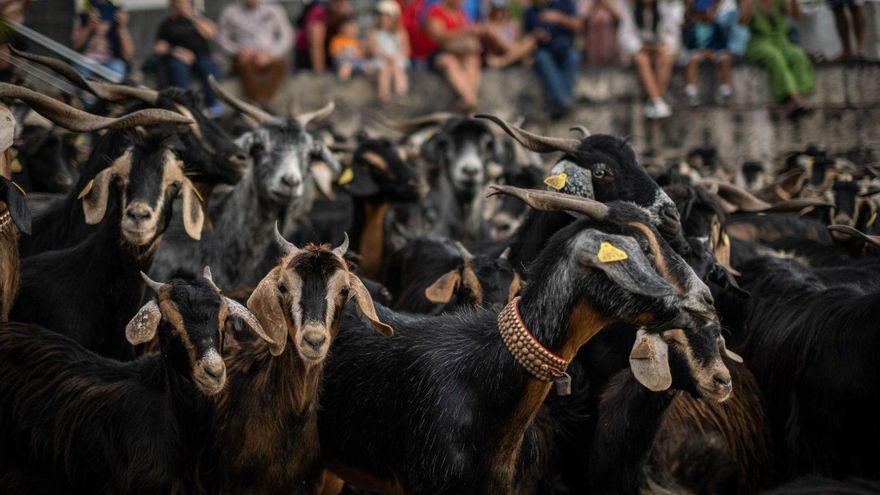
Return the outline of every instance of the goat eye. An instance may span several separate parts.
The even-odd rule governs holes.
[[[279,283],[277,286],[278,291],[282,294],[286,294],[287,292],[287,288],[283,283]]]
[[[598,164],[593,172],[593,176],[598,179],[602,179],[606,177],[607,173],[607,170],[604,164]]]
[[[347,298],[350,292],[349,288],[344,288],[340,290],[340,295],[341,293],[342,297]]]

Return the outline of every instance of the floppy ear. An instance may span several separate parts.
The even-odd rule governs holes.
[[[674,295],[678,292],[671,283],[659,275],[654,266],[643,253],[637,241],[631,237],[627,236],[609,234],[591,229],[583,231],[576,247],[578,260],[585,265],[602,270],[612,282],[630,292],[651,297],[664,297]]]
[[[313,180],[318,189],[326,198],[331,200],[335,199],[335,194],[333,190],[333,176],[334,174],[329,165],[322,161],[317,162],[313,162],[311,168]]]
[[[640,329],[637,333],[635,342],[629,358],[631,369],[636,379],[649,390],[656,392],[668,390],[672,383],[672,378],[668,358],[668,344],[662,339],[660,335],[647,333],[644,329]]]
[[[507,302],[512,301],[520,291],[522,286],[522,280],[518,273],[515,272],[508,290],[508,295]]]
[[[716,220],[712,225],[711,240],[713,248],[713,255],[717,263],[729,273],[735,276],[740,276],[741,273],[734,269],[730,263],[731,251],[730,238],[724,230],[720,223]]]
[[[352,197],[367,197],[375,195],[379,192],[379,187],[371,176],[366,166],[354,164],[343,171],[337,181]]]
[[[133,345],[139,345],[151,341],[155,336],[158,325],[161,319],[161,313],[158,305],[155,300],[150,300],[147,304],[143,306],[127,325],[125,331],[127,340]]]
[[[277,285],[279,281],[280,267],[274,267],[263,279],[247,301],[247,307],[258,320],[267,334],[274,343],[270,343],[270,351],[273,356],[279,356],[284,350],[287,343],[287,321],[281,303],[281,295],[278,290]]]
[[[354,273],[348,273],[350,292],[355,301],[360,312],[373,326],[379,333],[385,336],[390,336],[394,334],[393,328],[378,319],[373,301],[368,291],[362,281]]]
[[[100,223],[106,213],[109,190],[111,183],[117,176],[117,171],[115,167],[111,166],[98,173],[94,179],[88,183],[80,193],[78,197],[83,200],[83,207],[86,223],[92,225]]]
[[[450,301],[455,289],[457,288],[461,280],[461,275],[457,269],[449,272],[440,277],[425,290],[425,296],[430,302],[438,304],[445,304]]]
[[[320,141],[316,142],[314,147],[313,156],[325,164],[335,173],[340,173],[342,169],[341,165],[333,152],[324,142]]]
[[[198,194],[190,181],[185,179],[181,184],[181,188],[178,196],[182,198],[182,214],[185,231],[192,239],[199,240],[201,236],[202,229],[204,224],[204,214]]]
[[[225,296],[224,299],[227,304],[229,315],[241,321],[251,328],[259,337],[271,345],[275,345],[277,343],[266,334],[257,318],[245,307],[236,301]]]
[[[31,233],[31,213],[29,207],[25,198],[13,182],[1,176],[0,177],[0,200],[4,201],[10,214],[11,218],[19,232],[28,235]]]
[[[721,349],[721,353],[731,360],[738,363],[743,363],[743,358],[737,354],[731,351],[726,348],[726,343],[723,337],[721,337],[720,344]]]

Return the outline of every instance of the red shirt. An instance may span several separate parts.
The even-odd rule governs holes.
[[[433,19],[440,20],[447,32],[455,32],[467,26],[468,22],[463,10],[460,9],[454,12],[449,11],[442,3],[434,4],[428,11],[426,23]],[[434,40],[429,38],[431,42],[431,54],[439,50],[439,46]]]
[[[327,9],[325,5],[320,4],[311,8],[303,20],[302,25],[298,27],[295,36],[295,49],[298,51],[304,52],[308,51],[308,35],[307,33],[310,25],[314,23],[327,24]],[[331,33],[327,33],[327,40],[331,39]]]
[[[433,41],[429,38],[421,21],[420,14],[424,7],[424,0],[413,0],[408,3],[404,0],[399,0],[401,11],[401,23],[408,35],[411,49],[411,58],[415,60],[423,60],[428,58],[433,52],[435,48]]]

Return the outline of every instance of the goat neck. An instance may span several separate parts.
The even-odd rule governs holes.
[[[374,199],[359,199],[354,202],[354,223],[355,227],[352,232],[353,244],[352,249],[361,255],[359,266],[360,271],[366,278],[377,279],[380,273],[384,257],[385,238],[384,233],[385,218],[389,210],[390,203],[381,197]]]

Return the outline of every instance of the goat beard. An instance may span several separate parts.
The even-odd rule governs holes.
[[[17,233],[11,221],[5,226],[0,226],[0,322],[8,321],[8,315],[12,307],[13,302],[19,286],[19,263],[18,240]]]

